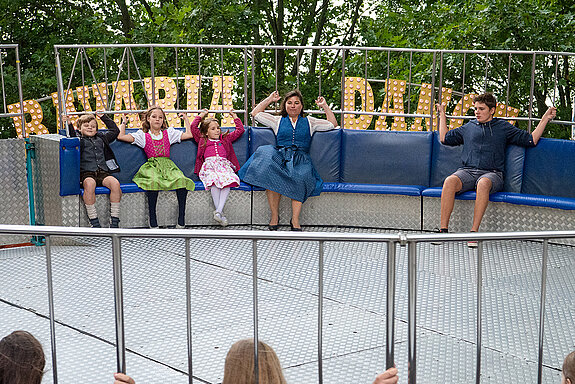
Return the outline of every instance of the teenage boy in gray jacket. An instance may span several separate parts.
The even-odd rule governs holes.
[[[474,214],[471,232],[477,232],[487,207],[490,194],[502,190],[504,185],[503,173],[504,169],[505,149],[508,144],[529,147],[535,146],[542,135],[548,122],[556,116],[556,107],[550,107],[543,116],[536,129],[531,134],[514,126],[508,122],[494,117],[497,102],[492,93],[485,93],[474,98],[475,119],[458,128],[448,131],[446,114],[444,108],[441,104],[437,104],[436,108],[439,114],[439,132],[441,144],[452,146],[463,145],[462,160],[463,166],[444,180],[441,198],[441,211],[440,232],[448,232],[449,220],[454,207],[455,195],[466,191],[475,189],[477,194],[474,209]],[[477,242],[469,242],[469,246],[477,246]]]

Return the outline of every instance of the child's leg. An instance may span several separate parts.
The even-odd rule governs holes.
[[[185,209],[187,193],[187,189],[183,188],[181,188],[176,190],[177,197],[178,203],[178,225],[183,226],[185,225]]]
[[[90,177],[86,177],[82,184],[84,189],[83,200],[85,204],[89,220],[92,227],[96,228],[100,228],[101,226],[98,219],[97,211],[95,205],[95,194],[96,182],[94,178]]]
[[[111,228],[119,228],[119,221],[120,201],[122,194],[119,181],[115,177],[111,176],[107,176],[102,182],[103,186],[104,186],[110,189],[110,217],[111,215],[110,224]]]
[[[221,189],[217,187],[214,184],[210,189],[210,190],[216,211],[218,211],[218,207],[220,199]]]
[[[146,194],[148,199],[149,219],[149,223],[150,227],[158,227],[156,210],[159,191],[146,191]]]
[[[226,201],[230,191],[230,187],[225,187],[227,188],[222,188],[220,193],[219,202],[217,206],[216,205],[216,210],[219,212],[223,212],[223,209],[225,205]]]

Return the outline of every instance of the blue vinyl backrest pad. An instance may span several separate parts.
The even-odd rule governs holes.
[[[60,177],[60,196],[72,195],[80,194],[80,186],[79,182],[80,174],[80,142],[79,138],[62,138],[59,143],[60,149],[59,157]]]
[[[345,129],[342,133],[342,146],[340,176],[342,182],[353,183],[411,185],[428,186],[431,157],[432,133],[428,132],[367,131]]]
[[[521,193],[526,194],[556,196],[561,197],[575,198],[575,141],[542,138],[536,147],[526,149],[522,189]]]

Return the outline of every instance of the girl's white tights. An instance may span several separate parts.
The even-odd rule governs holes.
[[[213,186],[210,189],[210,190],[216,211],[222,213],[225,204],[230,191],[229,187],[224,188],[220,188]]]

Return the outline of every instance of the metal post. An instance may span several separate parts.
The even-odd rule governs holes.
[[[481,376],[481,358],[482,336],[482,272],[483,246],[483,241],[478,241],[477,264],[477,288],[476,286],[477,292],[476,296],[477,304],[477,318],[476,341],[476,384],[480,384]]]
[[[179,82],[179,74],[178,55],[178,49],[176,46],[175,51],[175,63],[176,69],[175,67],[176,73],[176,93],[177,97],[176,104],[176,109],[179,110],[180,108],[180,101]]]
[[[2,55],[3,53],[0,49],[0,67],[1,79],[2,93],[4,112],[5,114],[7,111],[6,96],[4,78],[3,59]]]
[[[255,93],[255,53],[253,47],[251,50],[251,84],[252,108],[255,108],[256,104]],[[276,64],[276,89],[274,90],[277,90],[277,61]]]
[[[386,102],[386,106],[385,113],[389,113],[389,108],[390,98],[392,98],[393,97],[391,92],[390,91],[389,87],[390,67],[390,52],[388,49],[387,54],[387,65],[386,72],[387,70],[386,76],[385,93],[386,91],[385,98]]]
[[[50,322],[51,345],[52,359],[53,383],[58,384],[57,369],[56,339],[55,320],[54,298],[53,283],[52,267],[51,250],[51,236],[47,235],[45,238],[46,244],[46,261],[47,275],[48,295]]]
[[[198,100],[198,107],[201,111],[202,100],[201,95],[202,97],[202,84],[201,65],[201,49],[199,46],[197,50],[198,54],[198,80],[199,84],[198,85],[199,89]]]
[[[63,116],[65,101],[63,100],[64,96],[63,86],[63,82],[61,70],[60,56],[57,48],[55,48],[56,73],[57,77],[57,89],[59,101],[58,106],[58,110],[59,116]],[[64,125],[62,119],[59,119],[60,125],[60,129],[64,129]],[[24,132],[24,117],[22,113],[23,138],[25,137]],[[23,114],[23,107],[21,104],[21,110]]]
[[[318,57],[319,67],[319,84],[318,97],[322,95],[322,61],[321,59],[322,51],[323,50],[319,49]]]
[[[489,58],[489,53],[486,54],[485,65],[485,78],[484,93],[488,92],[487,91],[488,85],[488,76]]]
[[[318,288],[318,369],[319,383],[322,384],[323,382],[323,348],[322,350],[323,342],[322,334],[323,328],[323,295],[324,261],[324,241],[319,241],[319,265]]]
[[[466,66],[466,53],[464,53],[463,56],[463,62],[462,81],[462,108],[463,106],[463,99],[465,95],[465,84]],[[462,116],[465,114],[463,110],[462,112]]]
[[[340,106],[341,112],[341,121],[340,123],[343,128],[345,128],[344,121],[345,121],[344,112],[345,109],[344,104],[344,94],[343,90],[345,89],[345,53],[347,52],[344,50],[346,49],[342,50],[342,65],[341,84],[341,88],[342,92],[341,93],[341,108]]]
[[[536,53],[533,53],[532,65],[531,76],[531,84],[530,88],[529,105],[529,114],[528,127],[527,131],[531,134],[532,118],[533,98],[534,94],[535,80],[535,73],[536,57]]]
[[[118,236],[112,236],[113,264],[114,290],[115,308],[116,330],[116,343],[117,365],[117,371],[121,373],[126,373],[125,348],[124,320],[123,305],[123,291],[122,270],[121,247],[121,238]]]
[[[552,105],[555,106],[556,98],[556,94],[558,78],[558,59],[559,59],[558,55],[556,55],[555,66],[555,70],[554,83]]]
[[[296,89],[300,90],[299,89],[299,83],[300,85],[299,77],[300,55],[300,50],[298,49],[296,49]]]
[[[259,341],[258,334],[258,288],[257,265],[257,240],[252,240],[252,258],[253,256],[252,270],[253,280],[252,278],[253,290],[253,313],[254,335],[254,362],[255,384],[259,384],[259,364],[258,345]]]
[[[435,78],[436,70],[437,52],[434,52],[433,55],[432,76],[431,94],[430,111],[429,110],[430,116],[430,131],[433,131],[433,118],[434,114],[433,112],[435,100]]]
[[[407,85],[408,87],[408,112],[406,113],[410,114],[411,95],[411,91],[412,71],[412,65],[413,53],[414,52],[410,51],[409,66],[409,72]]]
[[[542,383],[543,364],[543,355],[544,333],[545,306],[546,294],[547,267],[548,261],[548,239],[544,239],[543,246],[542,268],[541,277],[541,294],[540,301],[539,336],[538,361],[538,378],[537,383],[540,384]]]
[[[440,55],[440,67],[439,72],[440,70],[439,77],[439,88],[438,103],[441,104],[442,104],[442,100],[443,94],[442,95],[443,81],[443,52],[441,52]],[[433,115],[433,111],[431,114]]]
[[[417,243],[410,241],[408,244],[408,384],[416,384],[416,292],[416,283],[417,271],[416,264],[417,250],[416,251]]]
[[[387,243],[387,279],[386,318],[386,370],[394,366],[394,346],[395,342],[394,333],[395,303],[396,273],[396,242],[392,241]]]
[[[248,104],[248,83],[247,74],[248,70],[247,57],[247,48],[244,48],[244,111],[245,109],[244,118],[244,125],[247,126],[248,124],[248,114],[249,116],[248,109],[249,105]]]
[[[192,343],[192,329],[191,306],[191,274],[190,267],[191,269],[190,254],[190,239],[186,237],[185,242],[185,257],[186,271],[185,275],[186,283],[186,306],[187,328],[187,336],[188,358],[188,380],[190,384],[193,384],[193,369],[192,350],[193,352]]]
[[[512,56],[510,52],[509,57],[508,65],[507,82],[506,102],[505,115],[506,118],[508,115],[509,98],[510,88],[511,67]]]
[[[156,105],[155,94],[155,78],[154,53],[154,46],[150,47],[150,48],[151,76],[151,87],[152,101],[152,105]]]

